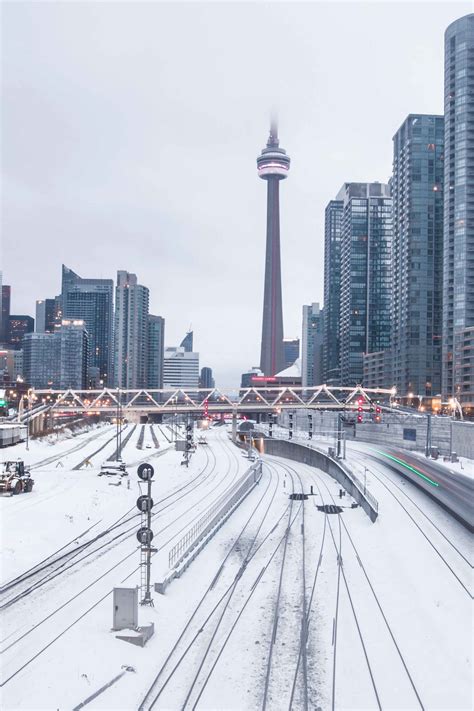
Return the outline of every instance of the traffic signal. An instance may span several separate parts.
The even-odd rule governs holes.
[[[293,414],[291,413],[289,413],[289,439],[292,439],[293,435]]]
[[[313,433],[313,428],[312,415],[308,415],[309,421],[309,430],[308,435],[309,439],[312,439]]]
[[[362,423],[363,422],[363,418],[361,414],[360,413],[357,417],[357,421],[358,423]]]

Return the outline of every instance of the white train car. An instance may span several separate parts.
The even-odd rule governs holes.
[[[27,436],[27,429],[26,425],[18,423],[0,423],[0,448],[7,447],[25,441]]]

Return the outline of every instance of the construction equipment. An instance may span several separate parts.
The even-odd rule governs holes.
[[[23,459],[4,461],[1,466],[0,479],[0,493],[8,493],[12,495],[29,492],[33,490],[34,480],[31,478],[29,466],[25,466]]]

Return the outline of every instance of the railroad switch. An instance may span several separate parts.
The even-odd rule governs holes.
[[[330,504],[326,504],[328,505],[323,505],[317,506],[317,509],[322,512],[329,514],[338,514],[342,513],[343,509],[340,507],[336,505]]]

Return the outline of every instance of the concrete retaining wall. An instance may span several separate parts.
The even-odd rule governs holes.
[[[321,470],[325,472],[340,483],[341,485],[365,511],[374,523],[378,515],[378,508],[376,502],[371,502],[357,486],[351,476],[350,470],[340,462],[335,460],[321,452],[290,441],[275,439],[264,439],[264,453],[272,455],[279,456],[303,463]]]
[[[390,443],[391,446],[418,451],[425,452],[427,436],[428,419],[426,415],[422,415],[398,413],[383,413],[381,423],[368,422],[347,426],[343,428],[347,440],[357,440],[365,442],[384,444]],[[447,417],[441,417],[431,416],[431,446],[438,448],[441,455],[449,455],[452,436],[452,451],[461,456],[474,459],[474,423],[461,422]],[[308,431],[308,413],[312,414],[314,434],[324,433],[327,440],[334,440],[336,436],[337,424],[337,413],[329,411],[316,411],[307,410],[293,412],[294,429]],[[279,419],[279,423],[286,427],[288,426],[288,412],[283,412]],[[365,419],[370,416],[365,414]]]

